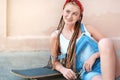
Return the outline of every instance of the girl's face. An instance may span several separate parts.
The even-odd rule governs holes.
[[[63,15],[63,19],[65,23],[65,24],[74,25],[80,18],[80,10],[79,6],[68,3],[69,4],[66,4],[65,8],[64,6]]]

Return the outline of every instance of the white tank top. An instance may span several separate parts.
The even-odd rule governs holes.
[[[70,40],[66,39],[63,35],[64,34],[60,34],[60,50],[62,54],[66,54],[67,52],[67,50]],[[90,34],[85,27],[84,25],[85,33],[86,35],[91,36]],[[76,40],[78,41],[81,37],[81,36]],[[58,32],[57,30],[56,32]]]
[[[61,53],[66,54],[67,52],[67,50],[70,40],[66,39],[63,35],[64,34],[60,34],[60,49]]]

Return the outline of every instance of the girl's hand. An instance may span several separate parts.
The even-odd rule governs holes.
[[[75,73],[70,69],[63,67],[65,68],[60,69],[62,70],[60,71],[67,80],[75,80],[77,78]]]
[[[94,54],[90,56],[84,63],[83,68],[88,72],[90,72],[92,69],[92,67],[96,59],[96,54]]]

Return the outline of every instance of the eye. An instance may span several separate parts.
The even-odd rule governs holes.
[[[70,13],[70,10],[66,10],[66,13]]]
[[[72,14],[76,16],[79,14],[75,12],[75,13]]]

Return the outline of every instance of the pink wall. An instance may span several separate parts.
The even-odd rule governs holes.
[[[51,33],[57,26],[62,13],[62,8],[65,1],[65,0],[22,0],[0,0],[0,50],[49,50],[49,37]],[[85,24],[89,24],[92,25],[98,29],[102,32],[108,37],[113,39],[118,49],[120,49],[120,5],[120,0],[80,0],[82,3],[84,7],[84,16],[83,21]],[[21,14],[23,10],[24,14]],[[27,17],[25,16],[26,14],[27,16]],[[38,5],[41,4],[43,5]],[[20,6],[23,5],[25,6]],[[20,17],[23,16],[25,17]],[[18,25],[17,23],[18,21]]]
[[[96,27],[107,36],[111,38],[112,37],[120,37],[120,30],[119,32],[120,28],[120,0],[81,0],[82,4],[83,3],[85,11],[84,12],[84,21],[86,24],[90,24]]]

